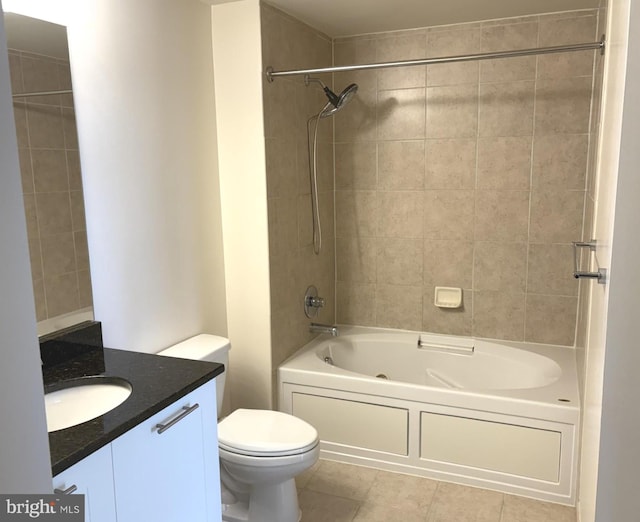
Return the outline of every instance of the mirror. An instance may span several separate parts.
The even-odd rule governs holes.
[[[82,184],[66,31],[66,27],[12,13],[5,13],[4,17],[7,39],[20,165],[39,336],[93,318],[92,297]]]

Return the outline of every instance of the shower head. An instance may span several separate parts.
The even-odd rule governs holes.
[[[319,83],[322,87],[329,101],[328,102],[319,114],[320,118],[331,116],[337,112],[349,102],[358,89],[357,84],[353,83],[348,85],[338,96],[320,80],[316,78],[312,78],[307,75],[305,77],[305,83],[307,86],[311,82]]]

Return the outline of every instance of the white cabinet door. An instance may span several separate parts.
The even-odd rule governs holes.
[[[215,380],[212,380],[118,438],[112,444],[113,466],[118,522],[139,522],[143,521],[166,522],[217,522],[221,520],[219,470],[218,464]],[[157,424],[170,425],[166,430],[159,430]]]
[[[111,445],[107,445],[90,455],[53,478],[53,486],[55,490],[64,491],[74,486],[78,488],[71,494],[85,494],[85,522],[116,522],[115,500],[112,468]]]

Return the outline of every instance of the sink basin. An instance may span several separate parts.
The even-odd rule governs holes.
[[[88,421],[105,414],[124,402],[131,395],[132,388],[129,382],[121,378],[101,377],[75,379],[59,383],[45,391],[45,406],[48,432],[56,431],[74,426]]]

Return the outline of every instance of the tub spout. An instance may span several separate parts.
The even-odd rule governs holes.
[[[329,334],[333,336],[338,336],[339,334],[338,328],[335,326],[316,323],[311,323],[309,327],[309,331],[313,333],[320,333]]]

